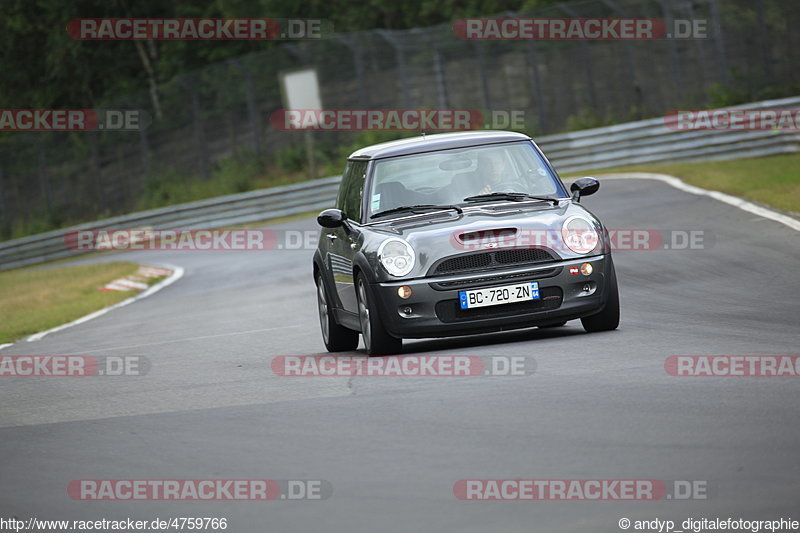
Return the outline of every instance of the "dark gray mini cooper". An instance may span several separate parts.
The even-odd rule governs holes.
[[[599,184],[594,178],[581,178],[572,183],[571,196],[547,159],[529,137],[513,132],[487,131],[432,135],[380,144],[358,150],[348,158],[335,209],[324,210],[316,219],[323,228],[313,263],[322,333],[328,351],[356,350],[360,332],[368,354],[390,354],[400,352],[403,338],[443,337],[531,327],[557,327],[577,318],[588,332],[614,330],[619,322],[618,288],[606,231],[600,221],[579,203],[581,196],[597,192]]]

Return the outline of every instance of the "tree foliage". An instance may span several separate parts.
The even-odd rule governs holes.
[[[70,38],[66,30],[67,21],[76,18],[129,17],[173,18],[218,17],[320,18],[331,22],[336,33],[374,29],[402,29],[446,23],[460,17],[485,16],[508,11],[528,10],[556,0],[368,0],[364,1],[324,0],[170,0],[4,0],[0,5],[0,52],[5,73],[0,78],[0,101],[5,108],[72,108],[95,107],[112,98],[132,92],[146,89],[153,83],[160,83],[213,62],[279,45],[276,41],[152,41],[138,44],[132,41],[81,41]]]

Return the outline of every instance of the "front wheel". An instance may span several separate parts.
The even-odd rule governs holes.
[[[613,261],[610,266],[608,297],[604,310],[599,313],[589,316],[581,318],[581,322],[584,328],[588,332],[595,332],[615,330],[619,326],[620,311],[620,305],[617,280]]]
[[[402,348],[402,339],[391,336],[382,325],[377,308],[363,276],[359,275],[356,282],[358,302],[358,312],[361,325],[361,332],[366,351],[370,355],[390,355],[399,353]]]
[[[317,289],[317,294],[319,317],[322,335],[325,346],[329,352],[353,351],[357,348],[359,339],[358,332],[345,328],[337,323],[334,318],[332,309],[329,302],[321,275],[317,274],[315,278]]]

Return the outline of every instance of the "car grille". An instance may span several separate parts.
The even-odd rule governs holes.
[[[458,300],[446,300],[438,302],[435,307],[437,317],[444,323],[451,323],[479,319],[484,319],[508,317],[558,309],[563,301],[563,291],[558,287],[547,287],[540,290],[540,299],[471,309],[461,309]]]
[[[554,276],[561,272],[563,267],[557,267],[555,268],[548,268],[535,271],[528,271],[510,274],[494,275],[488,275],[477,277],[471,277],[467,279],[428,283],[432,288],[438,290],[448,290],[464,288],[481,288],[516,281],[521,281],[528,280],[533,281]]]
[[[437,275],[490,270],[512,266],[536,264],[558,261],[559,259],[554,253],[544,248],[515,248],[513,249],[497,250],[465,254],[445,259],[436,264],[432,270],[432,275]]]

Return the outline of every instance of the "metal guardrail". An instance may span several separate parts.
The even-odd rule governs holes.
[[[658,118],[538,138],[537,142],[559,172],[601,169],[635,164],[728,159],[800,152],[800,133],[775,131],[675,131],[667,128],[663,118]],[[69,249],[65,243],[65,235],[76,230],[91,230],[137,228],[178,229],[217,228],[228,227],[319,210],[333,205],[338,189],[339,175],[308,182],[232,195],[124,215],[0,243],[0,271],[86,253]],[[800,97],[752,103],[727,109],[761,108],[766,109],[800,107]]]
[[[692,130],[678,131],[667,128],[664,117],[651,119],[538,138],[537,142],[560,173],[650,163],[680,162],[716,160],[773,155],[800,152],[800,132],[776,131],[742,131]],[[729,107],[724,109],[772,109],[800,107],[800,97],[793,97]]]
[[[293,215],[328,207],[334,203],[338,189],[339,176],[303,183],[231,195],[109,218],[6,242],[0,244],[0,271],[86,253],[68,248],[64,239],[69,233],[79,230],[127,229],[153,228],[162,229],[181,229],[220,228],[262,221],[267,219]]]

